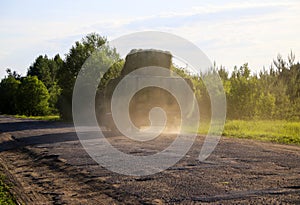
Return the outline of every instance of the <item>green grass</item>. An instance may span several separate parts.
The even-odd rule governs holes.
[[[253,121],[232,120],[226,122],[223,134],[225,136],[241,138],[254,139],[264,141],[269,141],[278,143],[291,144],[296,144],[300,145],[300,122],[292,122],[279,120],[273,121]]]
[[[9,186],[4,182],[5,178],[4,176],[0,174],[0,204],[3,205],[13,205],[17,204],[15,199],[11,194],[9,191]]]
[[[222,133],[223,136],[240,138],[249,139],[253,139],[262,141],[266,141],[287,144],[293,144],[300,145],[300,122],[294,122],[279,120],[270,121],[262,120],[252,120],[248,121],[242,120],[227,120],[225,124],[224,129]],[[207,134],[209,127],[209,122],[202,122],[198,131],[199,134]],[[193,130],[192,128],[188,130]]]
[[[41,120],[52,121],[56,121],[60,120],[60,119],[59,115],[55,115],[39,116],[34,116],[18,115],[13,115],[13,117],[17,118],[26,119]]]

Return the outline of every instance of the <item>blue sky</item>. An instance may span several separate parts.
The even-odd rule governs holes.
[[[118,1],[114,0],[104,1],[84,1],[80,0],[74,1],[69,0],[65,1],[20,1],[8,0],[0,2],[0,77],[4,77],[6,68],[10,68],[22,74],[26,74],[27,69],[38,55],[45,54],[52,58],[57,52],[63,57],[75,41],[80,39],[89,33],[96,32],[110,40],[120,36],[134,32],[150,30],[169,32],[190,40],[206,53],[211,60],[223,65],[231,71],[235,64],[239,66],[248,61],[253,73],[264,67],[268,68],[274,58],[280,53],[285,57],[292,49],[295,53],[298,61],[300,54],[300,1],[290,1],[269,1],[229,1],[163,0],[140,1],[134,0]]]

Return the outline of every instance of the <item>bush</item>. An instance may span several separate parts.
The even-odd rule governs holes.
[[[18,99],[17,104],[18,110],[18,114],[23,114],[29,116],[45,115],[49,113],[49,106],[48,101],[49,97],[50,97],[46,87],[36,76],[29,76],[24,78],[23,78],[18,90]]]
[[[21,83],[20,81],[16,79],[12,76],[8,76],[7,78],[2,79],[1,83],[0,84],[0,111],[1,113],[12,114],[17,114],[17,98],[19,86]]]

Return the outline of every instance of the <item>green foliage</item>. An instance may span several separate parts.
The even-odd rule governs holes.
[[[247,139],[252,139],[256,140],[273,142],[285,144],[293,144],[300,145],[300,122],[294,122],[282,120],[228,120],[225,122],[224,129],[222,135],[224,136],[231,137]],[[214,129],[210,127],[210,121],[203,121],[200,125],[198,129],[194,127],[186,127],[185,129],[188,131],[193,132],[197,131],[200,135],[206,135],[211,128],[214,133]]]
[[[267,94],[261,93],[260,94],[256,102],[257,104],[256,103],[255,117],[261,119],[272,119],[274,115],[275,109],[275,98],[272,94],[268,93]]]
[[[105,73],[101,79],[99,86],[100,91],[101,90],[105,87],[106,87],[107,84],[109,80],[114,79],[120,76],[121,72],[122,69],[124,65],[124,61],[122,60],[121,60],[117,62],[112,65]]]
[[[60,66],[62,66],[63,62],[59,55],[57,54],[53,59],[49,59],[46,54],[45,56],[40,55],[35,61],[29,68],[27,74],[29,76],[37,76],[39,80],[41,80],[45,85],[48,89],[53,85],[56,81],[57,72]]]
[[[281,120],[226,120],[224,127],[224,129],[222,134],[223,136],[239,138],[273,142],[285,144],[293,144],[300,145],[300,122],[296,122]],[[198,128],[194,127],[189,127],[183,128],[187,131],[193,132],[197,131],[200,135],[207,135],[209,128],[214,133],[214,128],[210,126],[210,121],[205,120],[200,123],[200,125]]]
[[[59,55],[49,59],[47,55],[39,55],[28,69],[27,76],[22,78],[17,72],[7,69],[8,76],[1,80],[0,85],[0,112],[8,114],[44,115],[45,114],[58,114],[65,120],[72,120],[72,97],[74,84],[79,71],[88,79],[85,86],[92,86],[91,82],[100,81],[97,95],[101,94],[108,81],[119,76],[123,67],[124,63],[120,58],[116,50],[106,45],[107,39],[95,33],[91,33],[81,40],[76,42],[65,56],[63,61]],[[215,62],[213,67],[209,72],[196,75],[192,75],[185,70],[174,65],[170,69],[184,78],[188,78],[187,82],[191,82],[197,99],[199,104],[201,119],[209,120],[211,116],[211,103],[209,94],[203,80],[211,82],[213,88],[215,79],[209,74],[217,72],[222,80],[223,86],[227,99],[227,118],[234,120],[249,120],[253,119],[260,120],[278,119],[291,120],[300,120],[300,63],[295,61],[295,56],[291,51],[286,60],[279,54],[271,66],[268,70],[264,69],[258,74],[252,74],[247,63],[239,67],[235,67],[231,74],[223,67],[218,68]],[[218,97],[219,93],[213,94]]]
[[[17,105],[18,103],[18,110],[20,114],[24,114],[29,116],[31,115],[35,116],[36,115],[45,115],[49,113],[49,106],[48,102],[49,98],[49,94],[45,85],[35,76],[29,76],[22,79],[22,82],[19,87],[18,94]]]
[[[23,119],[41,120],[48,121],[56,121],[60,120],[60,116],[58,115],[48,115],[38,116],[34,116],[18,115],[13,115],[13,117]]]
[[[257,75],[252,75],[247,63],[239,68],[235,67],[230,77],[224,66],[219,68],[214,64],[213,68],[206,73],[202,73],[200,76],[191,75],[182,69],[174,67],[173,70],[183,77],[191,79],[194,88],[195,94],[199,104],[200,115],[202,120],[209,120],[211,113],[211,103],[209,94],[203,80],[210,82],[210,86],[214,86],[214,79],[209,79],[213,76],[209,74],[217,71],[222,81],[227,100],[227,119],[252,120],[250,119],[262,120],[275,119],[296,120],[300,120],[300,63],[294,63],[295,57],[292,52],[288,57],[288,63],[279,55],[274,61],[275,69],[272,65],[269,71],[264,69]],[[218,92],[213,94],[218,97]],[[217,86],[215,90],[218,90]]]
[[[230,77],[229,77],[224,68],[217,69],[222,80],[227,99],[227,119],[242,119],[246,120],[255,119],[275,119],[300,120],[299,112],[300,84],[300,67],[299,63],[294,63],[295,57],[292,52],[288,57],[288,63],[279,55],[274,61],[275,69],[272,65],[269,71],[263,70],[257,75],[251,75],[248,64],[245,64],[239,68],[235,67],[235,68]]]
[[[71,96],[71,95],[76,78],[80,70],[84,63],[87,59],[89,57],[106,42],[106,39],[98,35],[98,34],[93,33],[89,35],[88,35],[79,42],[80,41],[75,42],[75,44],[69,51],[63,64],[60,68],[58,72],[58,80],[59,84],[62,89],[62,94],[67,96]]]
[[[8,75],[8,77],[12,77],[18,80],[19,80],[21,79],[21,75],[19,74],[15,71],[10,71],[12,70],[8,68],[7,70],[6,68],[6,71]]]
[[[9,191],[9,186],[3,181],[5,181],[5,177],[1,174],[0,175],[0,204],[3,205],[13,205],[17,204],[15,198],[11,195]]]
[[[238,70],[235,68],[230,79],[231,85],[230,91],[228,95],[228,110],[232,111],[228,113],[229,117],[234,118],[240,118],[249,119],[254,117],[255,113],[255,107],[257,91],[257,79],[255,78],[250,78],[250,71],[247,64],[245,64]],[[242,117],[239,113],[243,113]]]
[[[59,98],[58,104],[58,108],[60,112],[61,117],[66,120],[72,120],[72,98],[73,88],[75,83],[76,77],[84,63],[90,55],[103,45],[107,41],[102,37],[94,33],[87,36],[81,40],[81,42],[77,41],[74,46],[70,49],[62,66],[58,71],[58,84],[62,89],[61,94]]]
[[[30,76],[37,76],[39,80],[41,80],[48,88],[51,84],[51,77],[49,65],[49,60],[46,54],[45,56],[40,55],[35,61],[32,66],[28,69],[28,71],[27,75]]]
[[[13,77],[14,76],[9,75],[9,76],[1,80],[0,87],[0,112],[2,113],[11,114],[15,114],[18,112],[17,101],[18,90],[21,83],[21,82]]]
[[[58,106],[61,116],[65,120],[72,120],[72,99],[73,89],[75,82],[77,76],[82,67],[82,75],[89,74],[91,79],[95,79],[95,75],[99,80],[104,73],[100,72],[105,68],[102,67],[110,67],[113,63],[110,59],[118,59],[119,55],[117,54],[116,50],[104,45],[106,43],[106,39],[97,34],[93,33],[88,35],[79,42],[77,41],[66,56],[66,58],[63,64],[60,68],[58,72],[58,84],[62,89],[60,97]],[[101,67],[90,66],[92,65],[98,65]],[[89,69],[89,72],[83,72],[87,69]],[[90,82],[86,82],[88,87]],[[86,63],[86,61],[89,57],[89,59]],[[103,48],[99,51],[97,50]]]
[[[57,104],[59,97],[61,93],[61,89],[57,83],[55,81],[48,90],[49,94],[49,99],[48,101],[49,105],[50,113],[54,114],[58,114]]]
[[[260,121],[262,120],[254,121],[231,120],[226,122],[224,130],[222,135],[233,137],[252,139],[255,139],[263,141],[270,141],[279,143],[290,144],[300,144],[300,122],[292,122],[279,120],[275,121]]]
[[[29,68],[27,74],[27,76],[37,76],[39,80],[41,80],[47,88],[48,91],[50,95],[49,102],[49,104],[50,112],[55,114],[58,113],[57,104],[58,99],[61,93],[61,89],[58,84],[57,81],[57,73],[59,69],[63,65],[63,61],[59,55],[57,54],[53,59],[49,59],[46,54],[45,56],[40,55]]]

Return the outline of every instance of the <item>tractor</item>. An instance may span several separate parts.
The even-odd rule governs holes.
[[[110,80],[101,92],[97,93],[96,104],[96,114],[99,125],[113,131],[118,131],[112,116],[111,105],[111,100],[116,86],[128,75],[140,68],[149,69],[154,66],[170,70],[162,76],[160,72],[148,72],[144,74],[134,75],[130,76],[130,84],[138,87],[143,81],[156,80],[163,82],[166,87],[176,86],[181,79],[178,75],[174,75],[174,72],[171,71],[172,63],[172,53],[165,51],[150,49],[132,49],[125,59],[125,63],[122,69],[119,77]],[[134,126],[139,129],[143,129],[154,125],[150,123],[149,114],[152,108],[158,107],[163,109],[166,114],[166,125],[165,127],[168,131],[176,129],[180,127],[181,119],[181,112],[180,107],[175,97],[165,89],[154,86],[149,86],[138,90],[131,99],[128,108],[130,118]],[[192,90],[192,83],[189,79],[185,78],[185,80]],[[193,105],[188,105],[192,108]],[[118,100],[122,101],[122,98]]]

